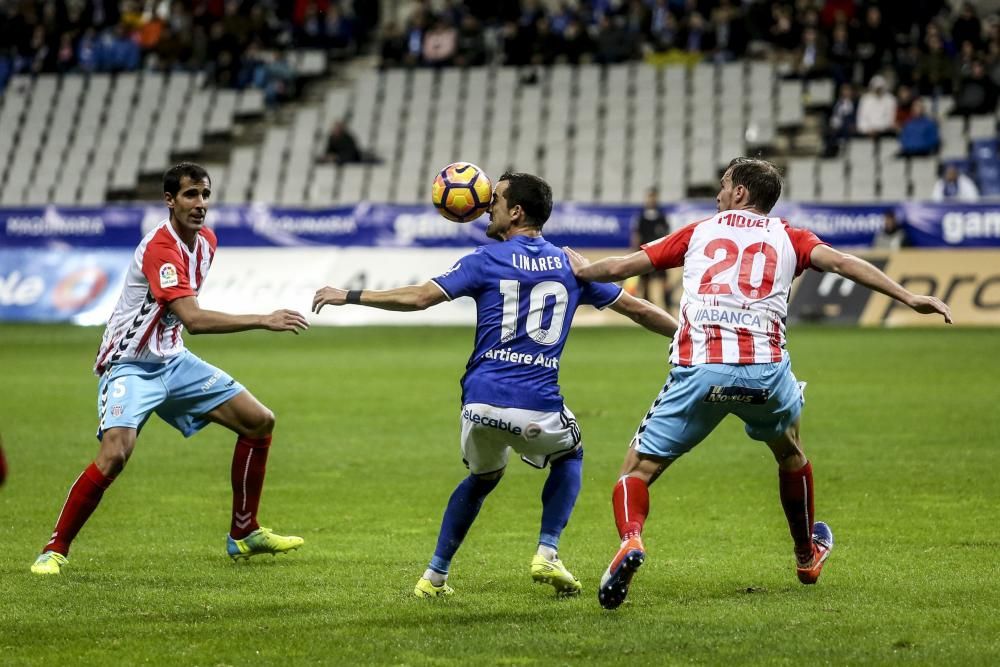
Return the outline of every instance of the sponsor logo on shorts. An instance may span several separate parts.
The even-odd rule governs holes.
[[[176,287],[179,283],[177,268],[171,263],[165,263],[160,267],[159,272],[160,287],[163,288]]]
[[[124,409],[122,405],[115,405],[111,407],[111,413],[113,417],[119,417],[123,415]]]
[[[514,435],[522,435],[522,428],[500,418],[488,417],[475,413],[467,409],[463,409],[463,418],[472,423],[508,432]]]
[[[757,405],[766,403],[770,394],[770,390],[763,388],[751,388],[735,386],[726,386],[712,385],[702,401],[709,403],[734,403],[753,404]]]
[[[207,392],[217,383],[220,378],[222,374],[222,370],[217,370],[201,387],[201,392]]]

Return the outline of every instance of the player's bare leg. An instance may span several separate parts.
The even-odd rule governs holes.
[[[238,435],[231,468],[231,479],[233,495],[231,526],[227,541],[227,551],[234,560],[264,553],[278,554],[299,548],[304,543],[300,537],[278,535],[258,524],[257,515],[266,469],[266,465],[275,419],[274,414],[248,391],[243,391],[206,415],[206,419],[224,426]]]
[[[767,443],[778,465],[780,499],[794,544],[798,579],[805,584],[812,584],[817,581],[823,566],[833,546],[833,534],[824,522],[814,522],[814,500],[812,468],[801,448],[798,419],[781,436]]]
[[[623,603],[627,595],[632,578],[645,559],[645,552],[641,534],[649,509],[648,488],[671,463],[671,459],[642,454],[634,446],[629,448],[622,467],[621,476],[615,486],[612,501],[616,524],[622,541],[618,551],[602,577],[598,595],[600,604],[607,609],[615,609]]]
[[[103,432],[99,451],[94,461],[81,474],[73,484],[60,513],[50,540],[45,546],[42,553],[32,566],[31,571],[36,574],[59,574],[68,561],[67,557],[72,542],[101,501],[104,492],[124,468],[135,447],[137,432],[135,428],[115,427]]]

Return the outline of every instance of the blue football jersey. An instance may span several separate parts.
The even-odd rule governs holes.
[[[450,300],[470,295],[477,303],[477,326],[474,349],[461,382],[463,403],[482,403],[498,406],[552,412],[561,410],[563,402],[558,383],[558,370],[561,356],[577,305],[586,304],[602,309],[619,299],[622,289],[616,285],[578,281],[573,274],[565,252],[540,237],[518,235],[507,241],[482,247],[464,257],[447,272],[433,279]]]

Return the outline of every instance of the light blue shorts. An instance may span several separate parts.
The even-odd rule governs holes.
[[[705,364],[688,367],[673,367],[666,384],[640,425],[632,444],[642,453],[672,459],[680,457],[699,443],[729,414],[734,414],[744,421],[747,434],[753,439],[766,442],[776,438],[798,419],[804,404],[803,387],[792,373],[789,359],[776,363],[743,365]]]
[[[98,401],[99,426],[96,438],[101,439],[105,430],[116,427],[142,428],[152,412],[189,438],[209,423],[203,416],[243,391],[244,387],[225,372],[205,362],[188,350],[164,363],[128,363],[114,364],[99,380]]]

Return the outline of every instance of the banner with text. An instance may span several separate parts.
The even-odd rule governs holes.
[[[347,289],[385,289],[423,282],[447,271],[473,248],[370,248],[304,247],[294,248],[220,248],[199,300],[202,307],[236,313],[264,313],[287,307],[308,314],[314,292],[327,284]],[[133,254],[131,250],[96,250],[0,249],[0,321],[68,321],[83,325],[103,324],[112,311]],[[951,251],[905,249],[887,254],[864,253],[868,259],[913,292],[937,296],[951,305],[957,324],[1000,326],[1000,250],[984,249]],[[941,318],[915,314],[911,310],[838,275],[807,271],[795,284],[789,310],[789,320],[879,326],[910,325],[933,326],[942,324]],[[393,312],[361,307],[326,307],[320,315],[309,315],[310,323],[324,325],[416,324],[472,324],[477,313],[473,300],[464,298],[417,313]],[[609,310],[599,311],[584,307],[576,314],[580,324],[625,323],[625,319]],[[607,248],[586,252],[592,259],[608,254]],[[667,274],[674,285],[681,278],[678,269]]]
[[[447,222],[430,207],[363,203],[351,206],[315,209],[274,207],[262,204],[212,207],[208,221],[224,247],[296,247],[317,246],[425,248],[462,248],[490,242],[485,235],[487,216],[466,225]],[[985,246],[1000,247],[1000,205],[951,205],[916,203],[859,206],[779,203],[773,213],[812,231],[833,245],[849,247],[870,247],[883,226],[886,214],[892,212],[901,222],[913,245],[923,247],[956,247]],[[146,232],[167,216],[162,203],[84,208],[59,207],[0,209],[0,248],[135,247]],[[585,248],[628,248],[632,228],[639,209],[635,206],[557,204],[543,230],[547,239],[557,244]],[[716,213],[714,202],[692,201],[661,206],[673,230]]]

